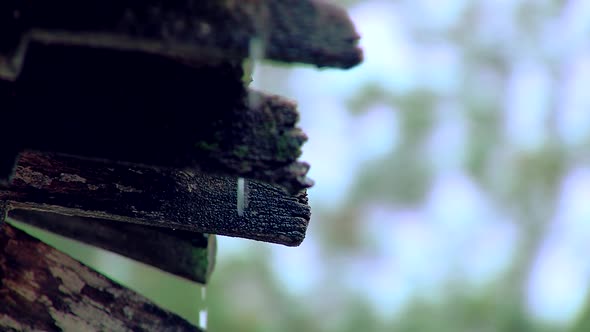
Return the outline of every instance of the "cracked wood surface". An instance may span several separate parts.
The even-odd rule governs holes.
[[[208,63],[230,59],[241,59],[249,57],[252,39],[260,41],[263,46],[263,57],[276,61],[309,63],[321,67],[351,68],[362,61],[362,51],[356,46],[359,36],[346,11],[324,1],[310,0],[258,0],[252,1],[220,0],[120,0],[116,1],[92,0],[81,2],[74,0],[46,1],[42,0],[0,1],[0,77],[13,81],[18,76],[31,43],[38,43],[50,45],[70,45],[151,53],[190,63]]]
[[[278,185],[293,193],[312,186],[312,181],[306,177],[309,165],[298,161],[306,135],[296,126],[299,116],[295,103],[280,97],[244,89],[241,79],[243,72],[240,64],[225,63],[196,68],[183,65],[171,60],[144,54],[80,48],[53,47],[41,57],[31,55],[28,59],[29,64],[17,82],[0,81],[0,99],[3,103],[0,118],[5,139],[0,146],[0,180],[9,178],[16,154],[24,149],[55,152],[114,161],[178,168],[190,168],[212,173],[252,178]]]
[[[251,180],[247,180],[245,208],[242,217],[237,214],[237,179],[187,171],[119,165],[42,153],[25,152],[20,157],[13,182],[7,189],[0,188],[0,201],[8,201],[9,208],[36,210],[74,216],[97,218],[212,234],[238,237],[292,246],[297,246],[303,241],[310,217],[310,209],[305,191],[292,195],[275,186]]]
[[[144,297],[128,289],[124,288],[73,259],[0,220],[0,304],[0,330],[5,331],[188,331],[202,331],[180,317],[159,307]]]

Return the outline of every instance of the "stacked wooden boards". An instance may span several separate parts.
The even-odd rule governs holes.
[[[262,57],[274,61],[307,63],[322,67],[349,68],[361,62],[362,54],[356,45],[359,37],[344,10],[319,1],[249,1],[129,0],[123,1],[17,0],[0,3],[0,127],[4,135],[0,150],[0,198],[5,214],[18,220],[119,253],[189,279],[205,284],[214,264],[213,233],[296,246],[304,239],[310,213],[305,190],[313,184],[306,176],[309,165],[297,160],[307,136],[296,126],[299,116],[295,104],[281,97],[250,90],[244,82],[242,65],[254,47],[262,47]],[[11,246],[21,245],[19,231],[4,222],[2,230],[8,234],[0,244],[7,259],[0,260],[0,271],[22,271],[34,268],[21,263]],[[16,303],[4,317],[16,317],[27,301],[15,295],[26,279],[15,277],[1,286],[10,290],[4,303]],[[244,212],[235,211],[240,199],[236,192],[238,177],[246,178]],[[0,318],[0,326],[9,326],[6,319]],[[49,264],[44,257],[39,264]]]

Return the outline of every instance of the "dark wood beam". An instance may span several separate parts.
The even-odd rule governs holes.
[[[8,217],[35,227],[119,254],[189,280],[203,284],[207,283],[215,264],[216,244],[215,235],[209,235],[182,230],[175,230],[167,228],[128,223],[124,223],[108,220],[92,218],[71,216],[32,210],[13,209],[8,212]]]
[[[259,40],[264,47],[263,57],[279,61],[309,63],[322,67],[326,66],[348,68],[360,63],[363,55],[357,45],[359,37],[347,13],[336,6],[318,0],[276,0],[258,1],[177,0],[173,1],[151,0],[136,0],[114,1],[89,0],[82,2],[71,0],[48,1],[38,0],[0,1],[0,78],[13,80],[18,76],[29,43],[34,42],[50,45],[70,45],[130,51],[139,51],[168,57],[188,63],[208,63],[234,59],[240,60],[249,56],[251,40]]]

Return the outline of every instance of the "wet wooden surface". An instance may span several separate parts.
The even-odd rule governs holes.
[[[240,216],[237,210],[237,178],[210,175],[196,172],[121,165],[41,153],[28,152],[21,155],[12,184],[6,189],[0,189],[0,201],[7,201],[11,208],[28,209],[81,217],[95,218],[204,233],[232,236],[292,246],[298,245],[303,241],[310,216],[310,209],[305,191],[292,195],[277,187],[248,179],[245,191],[246,196],[244,214]]]

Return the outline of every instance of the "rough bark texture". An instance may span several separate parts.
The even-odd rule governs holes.
[[[264,45],[264,57],[280,61],[310,63],[321,67],[326,66],[349,68],[362,61],[362,52],[355,46],[359,37],[345,11],[327,3],[313,0],[258,0],[252,1],[220,0],[140,0],[121,0],[115,1],[93,0],[81,1],[71,0],[48,1],[40,0],[23,0],[19,1],[1,1],[0,9],[0,78],[15,79],[22,65],[27,46],[31,42],[58,45],[79,45],[88,47],[138,51],[160,55],[192,63],[212,62],[227,59],[242,59],[249,56],[251,39],[259,39]]]
[[[6,178],[12,167],[16,153],[25,149],[64,153],[114,161],[179,168],[199,169],[206,172],[247,177],[277,184],[294,193],[311,186],[312,182],[306,176],[309,165],[297,161],[307,137],[296,125],[299,117],[295,103],[280,97],[245,90],[241,82],[242,70],[240,65],[228,63],[196,68],[191,68],[170,60],[144,54],[75,48],[55,47],[45,51],[44,57],[30,56],[26,62],[30,62],[17,82],[0,81],[0,98],[2,105],[0,120],[4,136],[9,138],[0,147],[0,178]]]
[[[130,290],[123,288],[66,255],[54,249],[6,223],[0,222],[0,331],[188,331],[201,331],[196,327],[168,311],[161,309],[147,299]]]
[[[8,201],[11,208],[31,209],[68,215],[106,219],[206,233],[233,236],[293,246],[299,245],[304,238],[310,215],[310,210],[305,192],[291,195],[272,185],[249,180],[246,189],[246,207],[242,216],[237,213],[237,178],[220,177],[188,171],[164,170],[153,168],[124,166],[60,156],[28,152],[21,155],[12,185],[7,189],[0,189],[0,200]]]
[[[215,235],[208,235],[181,230],[175,230],[158,227],[91,218],[76,217],[31,210],[9,210],[8,217],[69,238],[114,252],[195,282],[206,284],[215,264],[216,244]]]

